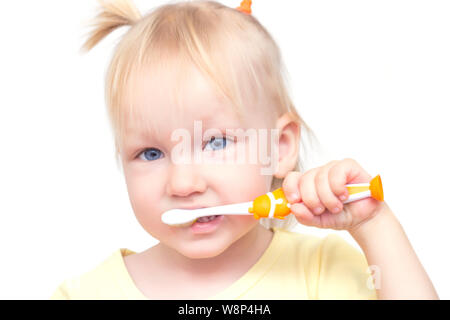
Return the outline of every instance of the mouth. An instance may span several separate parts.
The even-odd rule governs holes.
[[[217,229],[221,223],[223,221],[224,217],[223,215],[214,215],[210,216],[204,216],[196,219],[196,220],[190,227],[190,229],[193,233],[198,234],[211,233]]]
[[[218,217],[220,216],[218,215],[212,215],[210,216],[203,216],[196,219],[195,222],[202,223],[206,223],[211,221],[217,218]]]

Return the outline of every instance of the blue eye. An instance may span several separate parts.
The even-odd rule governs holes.
[[[234,142],[233,140],[225,138],[226,137],[220,138],[212,137],[208,142],[205,147],[206,152],[207,151],[215,151],[220,150],[226,148],[228,142]],[[155,148],[150,148],[143,150],[140,154],[136,157],[145,161],[152,161],[157,160],[162,157],[162,152],[159,150]],[[211,146],[209,150],[207,150],[209,145],[210,146]]]
[[[225,138],[225,137],[217,139],[215,138],[217,137],[212,137],[211,139],[206,146],[211,145],[212,147],[212,151],[223,149],[227,146],[227,141],[232,141],[230,140]]]
[[[151,161],[156,160],[159,158],[159,155],[162,155],[161,151],[157,149],[153,148],[148,148],[150,149],[146,149],[141,153],[138,155],[139,159],[141,155],[144,155],[145,160]]]

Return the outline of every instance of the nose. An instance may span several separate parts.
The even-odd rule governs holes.
[[[191,164],[173,164],[170,170],[167,186],[167,194],[174,196],[184,197],[188,196],[193,193],[200,192],[204,192],[206,188],[206,183],[202,176],[198,172],[196,166]]]

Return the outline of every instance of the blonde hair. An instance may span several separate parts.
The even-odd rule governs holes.
[[[114,30],[122,26],[131,26],[116,47],[106,74],[105,96],[109,120],[114,134],[117,164],[119,162],[120,150],[127,124],[127,120],[133,113],[132,104],[125,102],[133,87],[131,75],[147,67],[165,65],[180,68],[193,65],[205,75],[217,89],[218,93],[230,100],[238,115],[242,116],[246,99],[264,96],[274,108],[265,112],[272,112],[272,120],[288,111],[301,130],[301,139],[305,138],[305,129],[312,135],[306,138],[315,138],[314,133],[298,114],[290,98],[287,75],[279,48],[270,34],[253,15],[248,15],[214,1],[183,1],[169,3],[155,8],[143,17],[131,0],[100,1],[100,11],[91,24],[93,28],[82,47],[82,51],[88,51]],[[292,214],[285,219],[260,219],[260,223],[267,228],[275,227],[291,230],[298,222]],[[282,186],[282,179],[273,177],[271,191]],[[303,172],[304,167],[300,156],[293,170]],[[134,117],[133,126],[143,125],[143,117]],[[174,90],[178,92],[181,81],[174,83]]]

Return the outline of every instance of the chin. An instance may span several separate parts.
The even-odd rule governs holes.
[[[193,244],[189,247],[182,248],[179,252],[186,257],[187,257],[191,259],[202,259],[211,258],[215,257],[219,255],[227,249],[227,247],[219,244],[212,246],[211,243],[203,243],[201,244]]]

